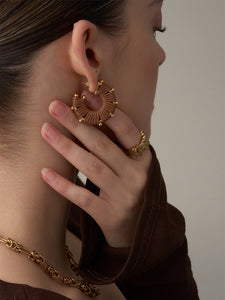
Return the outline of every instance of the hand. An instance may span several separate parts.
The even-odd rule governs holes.
[[[126,149],[136,145],[140,142],[140,133],[130,118],[120,110],[116,109],[114,118],[111,118],[104,123],[112,130],[121,146],[121,148],[117,145],[105,134],[97,128],[84,123],[80,123],[70,108],[61,101],[55,100],[50,104],[49,109],[50,114],[62,125],[74,135],[86,148],[85,149],[66,137],[51,124],[45,123],[42,128],[42,135],[47,142],[76,168],[79,170],[100,189],[99,197],[88,190],[75,184],[64,178],[51,169],[43,168],[42,175],[43,179],[55,190],[69,200],[93,217],[101,228],[108,244],[113,247],[127,247],[131,246],[138,217],[143,201],[143,192],[146,184],[148,171],[151,163],[152,156],[149,148],[143,152],[143,156],[136,158],[132,158],[126,154]],[[57,111],[62,111],[57,115]],[[55,133],[50,136],[50,132]]]

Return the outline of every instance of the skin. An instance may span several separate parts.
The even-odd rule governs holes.
[[[84,20],[75,23],[72,32],[55,41],[43,49],[34,60],[32,74],[24,93],[30,104],[30,110],[24,112],[24,118],[29,126],[24,131],[27,141],[27,150],[22,160],[16,161],[11,165],[1,157],[0,183],[1,197],[0,205],[1,215],[0,224],[1,236],[10,237],[23,244],[29,249],[34,249],[45,257],[51,258],[51,264],[67,275],[72,275],[64,250],[67,222],[71,203],[76,204],[92,216],[101,227],[109,245],[113,247],[131,247],[134,233],[143,198],[143,194],[151,161],[151,151],[145,150],[142,157],[136,159],[128,156],[124,150],[138,144],[140,140],[139,129],[143,129],[149,139],[151,132],[151,117],[154,106],[154,100],[159,67],[165,59],[165,54],[154,36],[154,27],[161,28],[161,2],[153,4],[150,0],[143,1],[129,0],[126,8],[127,28],[116,37],[112,38],[102,32],[94,25]],[[81,82],[90,82],[90,92],[95,90],[97,82],[102,79],[115,90],[119,104],[114,117],[107,121],[101,129],[79,122],[70,108],[74,92],[81,93],[83,89]],[[39,268],[35,268],[33,264],[4,247],[0,247],[0,261],[4,275],[2,279],[18,282],[18,273],[23,278],[28,278],[31,270],[37,280],[44,274]],[[74,175],[79,170],[101,189],[99,197],[72,183]],[[13,279],[9,267],[20,270]],[[65,112],[56,114],[59,107]],[[116,140],[120,143],[120,147],[112,142]],[[80,141],[87,148],[81,147]],[[85,56],[88,48],[89,56]]]

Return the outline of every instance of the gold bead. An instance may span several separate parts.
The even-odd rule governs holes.
[[[77,111],[77,107],[72,106],[71,109],[73,111]]]

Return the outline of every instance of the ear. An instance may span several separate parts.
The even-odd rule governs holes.
[[[101,59],[102,57],[104,45],[104,41],[107,37],[103,37],[103,32],[99,30],[96,26],[88,21],[84,20],[81,20],[74,24],[72,35],[70,54],[71,64],[73,69],[76,73],[80,75],[85,76],[89,84],[89,91],[93,93],[96,89],[98,81],[98,75],[100,71],[102,63]]]

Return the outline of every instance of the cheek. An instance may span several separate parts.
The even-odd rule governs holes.
[[[158,55],[157,50],[155,45],[155,41],[151,42],[148,37],[148,41],[146,43],[142,43],[133,48],[130,56],[128,56],[129,60],[126,65],[130,66],[127,73],[130,80],[130,86],[133,92],[134,98],[140,97],[139,102],[148,112],[152,109],[155,95],[158,73],[159,64],[158,61]]]
[[[150,92],[150,87],[151,89],[153,88],[154,90],[157,81],[158,73],[158,66],[159,68],[157,53],[154,44],[151,43],[147,44],[147,43],[138,51],[139,53],[138,57],[140,58],[137,65],[136,66],[136,70],[138,70],[138,74],[146,84],[147,81],[148,85],[146,90],[149,88],[148,92]]]
[[[143,38],[139,41],[135,41],[134,43],[129,45],[119,58],[118,63],[114,64],[111,68],[112,73],[111,74],[113,83],[116,89],[116,94],[119,101],[119,108],[128,114],[132,119],[137,127],[145,130],[146,134],[149,134],[150,121],[152,113],[158,74],[158,67],[159,67],[157,51],[155,44],[155,41],[151,41],[148,35],[147,41],[143,42]]]

